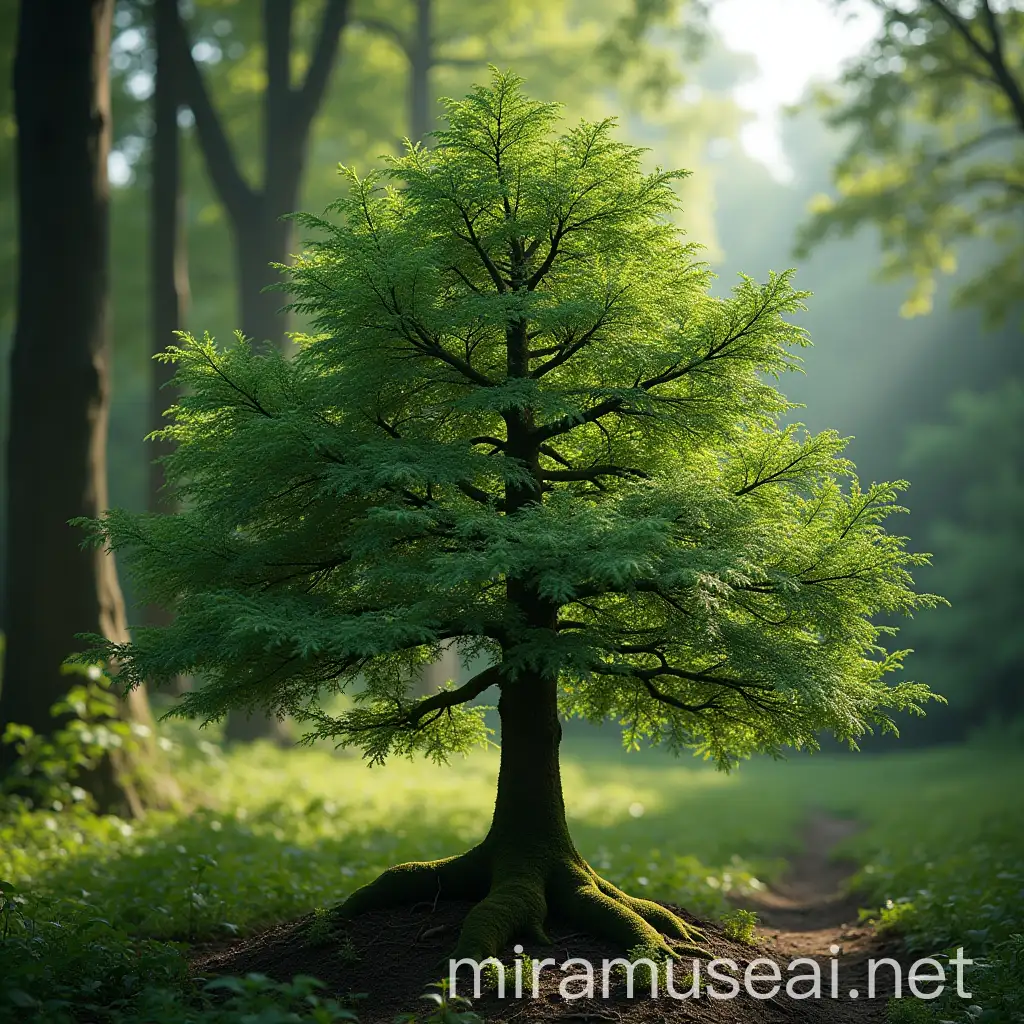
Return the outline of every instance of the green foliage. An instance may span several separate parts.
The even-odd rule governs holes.
[[[51,715],[66,722],[49,736],[36,735],[30,726],[8,722],[0,742],[12,745],[16,753],[16,762],[0,779],[0,806],[6,801],[24,802],[25,806],[58,810],[73,804],[92,806],[92,796],[75,783],[83,773],[96,767],[100,760],[114,752],[126,755],[119,763],[141,765],[143,759],[133,756],[140,753],[151,732],[147,725],[126,721],[120,713],[110,680],[100,665],[85,663],[64,665],[62,673],[81,677],[83,682],[72,685],[65,696],[51,707]]]
[[[107,962],[115,972],[135,955],[138,978],[118,999],[148,986],[174,991],[185,969],[183,948],[165,943],[186,938],[192,921],[196,941],[222,940],[330,906],[394,861],[429,859],[478,840],[492,800],[498,758],[491,752],[444,769],[398,761],[378,770],[322,750],[283,751],[259,745],[224,753],[189,727],[174,722],[172,758],[184,792],[205,802],[187,812],[155,812],[134,823],[88,814],[79,807],[6,809],[0,819],[0,888],[11,907],[0,989],[13,987],[35,998],[85,999],[107,983]],[[969,987],[986,1007],[990,981],[1021,990],[1007,938],[1024,915],[1018,897],[1024,870],[1024,810],[1020,789],[1007,782],[1024,771],[1020,752],[1005,751],[997,762],[971,747],[862,758],[816,756],[782,764],[756,759],[744,772],[724,775],[704,766],[679,763],[654,750],[627,756],[606,741],[584,741],[569,734],[564,768],[567,810],[581,854],[613,884],[652,898],[685,905],[704,917],[721,917],[729,908],[723,895],[740,896],[778,877],[804,817],[814,809],[860,818],[867,826],[846,851],[862,863],[866,906],[909,906],[902,919],[921,955],[960,944],[992,965],[971,974]],[[68,986],[63,995],[47,987],[51,977]],[[206,905],[194,911],[191,895],[198,890]],[[968,932],[991,929],[984,943]],[[204,855],[217,861],[199,873]],[[166,1024],[153,1015],[138,1020]]]
[[[913,955],[943,957],[963,946],[964,956],[976,962],[965,970],[965,989],[973,994],[967,1003],[955,996],[955,988],[923,1010],[894,1009],[893,1021],[932,1020],[1015,1022],[1024,1019],[1024,987],[1021,983],[1021,923],[1024,919],[1024,799],[1012,779],[1019,775],[1020,752],[1007,749],[995,758],[988,747],[968,747],[942,769],[922,772],[917,793],[911,800],[875,793],[877,804],[869,814],[870,828],[851,843],[848,851],[865,865],[854,882],[879,910],[873,917],[883,926],[902,938]]]
[[[944,501],[930,525],[929,543],[936,552],[936,566],[931,572],[935,585],[950,597],[955,614],[943,612],[913,625],[913,635],[923,653],[930,676],[955,698],[956,704],[976,725],[987,714],[997,714],[1003,726],[1012,715],[1024,716],[1024,633],[1020,630],[1021,596],[1024,591],[1024,549],[1020,526],[1024,519],[1024,389],[1018,380],[1009,380],[990,392],[955,396],[946,422],[916,428],[911,434],[906,462],[922,473],[941,474],[947,482]]]
[[[796,366],[806,336],[784,318],[803,305],[787,274],[742,280],[728,300],[708,295],[709,272],[669,220],[681,171],[642,171],[640,150],[617,141],[609,119],[557,131],[557,107],[527,99],[516,76],[495,74],[493,84],[447,104],[449,123],[430,149],[415,148],[364,178],[345,170],[348,191],[323,218],[298,218],[322,235],[288,271],[296,308],[315,325],[292,360],[185,337],[171,353],[184,394],[164,435],[178,445],[165,468],[187,510],[175,515],[135,515],[115,510],[90,527],[93,539],[116,550],[144,598],[173,608],[173,626],[138,630],[131,644],[98,643],[96,654],[116,658],[126,685],[187,673],[206,683],[184,697],[176,713],[215,720],[232,707],[260,707],[311,724],[309,735],[360,746],[371,761],[419,750],[437,759],[487,741],[482,709],[469,704],[489,683],[537,672],[560,677],[564,714],[620,722],[629,746],[644,740],[695,751],[725,767],[754,752],[816,746],[823,728],[852,744],[870,728],[893,729],[892,711],[916,711],[931,694],[919,683],[887,681],[907,652],[885,650],[879,613],[908,613],[938,600],[912,591],[909,569],[927,562],[882,529],[903,484],[858,485],[839,436],[777,425],[791,407],[769,381]],[[500,673],[416,703],[405,681],[450,640],[467,661],[483,656],[500,664]],[[520,586],[557,614],[557,625],[532,626],[513,591]],[[355,707],[334,716],[320,702],[323,689],[353,693]]]
[[[0,949],[4,969],[0,979],[0,1020],[13,1019],[44,1022],[83,1021],[112,1021],[120,1019],[151,989],[182,993],[188,966],[177,948],[163,943],[132,940],[121,924],[105,918],[103,910],[84,897],[55,899],[24,893],[18,915],[5,923]],[[13,890],[8,883],[2,883],[7,897]]]
[[[444,979],[427,987],[428,991],[421,998],[432,1005],[429,1014],[425,1019],[425,1024],[483,1024],[482,1019],[471,1008],[471,1001],[463,996],[449,994],[449,979]],[[416,1014],[400,1014],[396,1019],[396,1024],[414,1024]]]
[[[833,171],[838,197],[820,196],[812,206],[813,216],[800,232],[798,249],[805,253],[831,235],[849,236],[867,222],[878,226],[884,253],[883,278],[911,277],[914,283],[902,310],[907,316],[930,312],[938,274],[956,270],[957,252],[976,239],[987,239],[997,253],[986,267],[957,290],[958,301],[981,305],[991,321],[1002,322],[1024,293],[1024,239],[1019,226],[1024,180],[1024,9],[1014,3],[999,5],[982,0],[956,4],[941,0],[915,0],[900,4],[873,0],[884,21],[879,39],[844,72],[839,86],[821,95],[832,126],[849,131],[847,148]]]
[[[723,916],[721,920],[724,932],[729,939],[748,945],[756,945],[758,941],[756,931],[758,920],[756,913],[738,908]]]

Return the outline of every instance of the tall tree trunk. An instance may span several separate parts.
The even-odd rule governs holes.
[[[261,212],[250,221],[239,223],[236,230],[236,262],[239,285],[238,310],[242,333],[251,340],[256,348],[283,345],[288,327],[287,316],[280,310],[287,299],[279,290],[267,291],[267,287],[281,283],[281,274],[272,264],[287,264],[292,235],[290,222],[280,220],[281,215],[294,210],[298,202],[296,195],[289,201],[280,202],[268,215]],[[260,207],[270,205],[261,201]]]
[[[154,0],[153,25],[156,55],[156,69],[153,99],[153,133],[151,155],[150,209],[151,350],[155,356],[176,341],[175,332],[183,329],[189,301],[187,251],[185,241],[185,201],[181,171],[179,109],[183,101],[180,67],[174,32],[177,19],[177,0]],[[178,399],[170,384],[175,372],[173,364],[155,360],[150,361],[149,431],[155,432],[169,425],[163,413]],[[148,468],[148,509],[152,512],[173,512],[173,500],[164,492],[165,476],[160,459],[173,449],[167,441],[147,441]],[[151,626],[169,625],[173,616],[161,606],[149,604],[142,610],[145,623]],[[180,694],[189,688],[189,681],[182,676],[166,687],[173,694]]]
[[[151,349],[154,356],[175,342],[174,333],[183,328],[189,300],[188,270],[184,228],[185,208],[181,169],[178,111],[183,100],[177,48],[173,46],[178,0],[155,0],[153,15],[156,56],[156,71],[153,104],[154,125],[150,200],[151,206]],[[168,386],[174,374],[174,365],[154,360],[152,366],[149,417],[149,429],[154,432],[168,425],[164,413],[178,397]],[[148,481],[148,507],[150,511],[169,511],[163,492],[164,478],[163,468],[157,459],[170,451],[170,445],[162,441],[150,442],[151,460]],[[150,622],[167,621],[158,609],[148,609]]]
[[[539,677],[524,677],[502,687],[498,706],[501,725],[501,753],[495,808],[491,826],[485,842],[491,849],[499,867],[507,861],[515,866],[523,860],[578,860],[566,820],[560,771],[559,751],[562,731],[557,712],[557,680]],[[535,848],[524,857],[524,843]]]
[[[6,656],[0,700],[0,730],[9,722],[24,723],[45,736],[55,728],[48,709],[68,691],[69,678],[60,672],[62,661],[77,648],[75,632],[95,632],[120,641],[127,638],[124,605],[111,554],[81,547],[81,532],[67,524],[75,516],[96,517],[107,505],[106,448],[109,402],[108,274],[108,156],[111,132],[108,59],[113,0],[32,0],[21,7],[14,80],[18,144],[19,273],[17,323],[11,365],[11,415],[8,448],[8,569],[6,579]],[[141,811],[140,801],[117,766],[108,758],[84,781],[104,809]],[[136,689],[123,704],[124,715],[151,725],[146,692]],[[8,746],[0,754],[8,765],[14,753]]]
[[[431,29],[432,0],[415,0],[416,10],[415,30],[409,55],[410,61],[409,96],[410,112],[410,138],[415,142],[424,142],[427,133],[431,130],[430,115],[431,99],[429,85],[429,76],[433,63],[433,55]]]

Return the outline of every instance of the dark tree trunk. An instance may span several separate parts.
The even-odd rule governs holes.
[[[113,0],[34,0],[21,6],[14,81],[18,144],[19,273],[17,321],[11,367],[11,401],[8,449],[8,569],[6,579],[6,656],[0,700],[0,732],[7,722],[24,723],[45,736],[55,729],[48,709],[68,691],[69,678],[60,672],[62,661],[81,645],[73,637],[76,632],[95,632],[120,641],[127,637],[124,606],[112,555],[81,547],[82,533],[67,523],[74,516],[96,517],[107,505],[106,447],[109,400],[107,159],[110,141],[108,58]],[[136,795],[123,783],[119,767],[108,759],[84,781],[104,808],[141,810]],[[146,692],[136,689],[125,703],[124,714],[149,722]],[[13,750],[4,747],[0,754],[9,763]]]
[[[152,149],[151,206],[151,353],[158,354],[175,342],[175,332],[183,329],[189,298],[189,287],[184,225],[185,206],[181,174],[178,110],[183,100],[177,49],[173,46],[178,0],[155,0],[153,13],[156,56],[156,70],[153,106],[154,129]],[[168,385],[174,374],[174,365],[153,360],[152,367],[149,418],[149,429],[154,432],[168,425],[164,413],[178,397]],[[164,474],[158,458],[171,451],[167,442],[156,441],[148,443],[151,460],[148,482],[148,507],[150,511],[170,511],[163,494]],[[158,610],[152,609],[149,614],[159,616]]]
[[[429,84],[430,71],[433,65],[433,53],[431,31],[432,0],[415,0],[416,8],[415,32],[409,56],[410,60],[410,138],[415,142],[424,142],[427,133],[432,130],[430,115],[431,98]]]
[[[499,705],[501,728],[501,755],[494,815],[486,843],[492,847],[500,860],[501,851],[506,851],[518,858],[522,856],[524,843],[535,848],[533,855],[542,858],[577,857],[566,822],[560,771],[559,751],[562,732],[557,713],[557,681],[537,676],[519,679],[502,687]]]
[[[181,173],[179,109],[183,101],[179,56],[174,36],[177,13],[177,0],[155,0],[153,10],[156,68],[153,108],[154,128],[151,155],[150,209],[151,351],[155,355],[176,342],[175,332],[183,329],[189,300],[187,253],[185,242],[185,200]],[[169,425],[164,413],[179,397],[170,384],[176,370],[173,364],[152,360],[150,366],[149,431],[157,431]],[[149,467],[147,508],[152,512],[173,512],[173,500],[164,492],[165,477],[160,458],[168,454],[173,446],[164,441],[146,442]],[[142,610],[146,625],[167,626],[173,619],[167,609],[150,603]],[[189,681],[181,676],[165,688],[177,695],[188,689]]]
[[[236,229],[236,262],[239,285],[238,310],[242,333],[253,342],[256,348],[283,345],[289,322],[281,309],[287,299],[279,290],[265,291],[269,286],[281,283],[281,274],[272,264],[288,263],[292,234],[289,222],[279,220],[281,215],[294,210],[298,201],[294,195],[290,201],[283,202],[269,215],[258,214],[249,223],[239,223]]]

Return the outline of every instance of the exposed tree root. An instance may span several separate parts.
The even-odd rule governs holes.
[[[467,916],[453,955],[480,960],[497,955],[514,940],[546,943],[545,925],[552,919],[615,943],[624,952],[640,946],[674,957],[684,952],[706,957],[711,955],[695,943],[703,934],[655,902],[630,896],[602,878],[573,850],[545,856],[529,856],[520,851],[491,851],[486,841],[465,854],[441,860],[395,866],[352,894],[337,910],[341,918],[353,917],[365,912],[438,899],[475,901],[475,905]],[[670,947],[665,937],[678,943]]]

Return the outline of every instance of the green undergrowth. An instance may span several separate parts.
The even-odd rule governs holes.
[[[379,769],[326,749],[281,750],[260,744],[225,752],[214,733],[180,725],[162,731],[173,769],[190,805],[185,811],[151,813],[141,822],[96,816],[74,799],[34,807],[8,798],[0,815],[0,879],[8,880],[0,901],[0,1019],[148,1021],[240,1021],[253,999],[284,1008],[282,1020],[335,1020],[351,1011],[310,991],[296,996],[263,981],[235,993],[198,991],[184,980],[186,944],[222,940],[334,904],[392,863],[459,852],[483,836],[493,804],[498,758],[487,753],[444,767],[402,760]],[[730,776],[653,751],[627,756],[603,740],[569,730],[563,776],[571,828],[581,851],[604,876],[629,892],[686,906],[702,916],[721,918],[729,911],[727,895],[755,891],[773,878],[800,841],[800,826],[814,810],[859,818],[865,826],[845,847],[864,866],[858,880],[883,927],[899,930],[914,949],[930,952],[961,946],[983,963],[970,974],[979,1011],[952,1004],[941,1010],[909,1004],[896,1012],[928,1012],[928,1019],[1015,1020],[1020,1004],[1022,905],[1022,797],[1012,778],[1024,776],[1024,755],[1006,752],[995,759],[972,747],[885,755],[798,757],[786,763],[754,760]],[[79,1004],[109,1008],[76,1016]],[[47,998],[61,1004],[42,1011]]]

